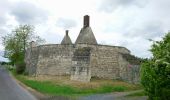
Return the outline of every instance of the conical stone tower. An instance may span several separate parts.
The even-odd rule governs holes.
[[[61,44],[68,45],[72,44],[72,42],[68,34],[68,30],[66,30],[66,34],[63,39],[61,43]]]
[[[87,15],[85,15],[84,18],[84,23],[83,27],[80,32],[78,38],[76,40],[75,44],[91,44],[96,45],[97,43],[96,39],[94,35],[90,26],[89,27],[90,21],[90,17]]]

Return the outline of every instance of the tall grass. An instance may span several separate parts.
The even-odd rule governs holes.
[[[106,93],[118,91],[119,92],[127,90],[128,89],[124,86],[116,86],[106,85],[96,88],[92,88],[82,89],[74,87],[67,85],[54,84],[48,81],[40,81],[32,80],[28,80],[22,77],[18,76],[17,75],[17,79],[18,79],[25,84],[30,87],[42,93],[48,94],[52,94],[56,95],[54,94],[63,95],[67,95],[82,94],[80,95],[87,94],[103,93]]]
[[[90,88],[82,89],[75,87],[67,85],[57,84],[51,83],[53,82],[45,81],[29,80],[25,78],[20,75],[15,75],[15,77],[26,85],[42,93],[48,94],[59,95],[84,95],[91,94],[102,93],[117,92],[121,92],[127,90],[128,88],[124,86],[118,86],[104,85],[100,87],[96,88]]]
[[[18,75],[14,73],[16,72],[12,72],[15,77],[23,83],[28,86],[40,92],[45,94],[60,95],[68,96],[75,95],[84,95],[93,94],[104,93],[117,92],[121,92],[129,90],[132,90],[127,86],[117,85],[115,86],[108,84],[103,85],[99,87],[92,88],[88,87],[90,88],[80,88],[69,85],[65,85],[57,83],[53,83],[49,81],[44,81],[32,80],[28,79],[22,75]]]

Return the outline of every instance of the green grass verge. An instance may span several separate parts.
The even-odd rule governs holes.
[[[123,86],[113,86],[105,85],[98,88],[93,88],[81,89],[67,85],[54,84],[48,81],[44,81],[28,80],[26,79],[21,76],[18,76],[17,74],[16,78],[28,86],[42,93],[56,95],[82,95],[91,94],[102,93],[106,93],[118,91],[121,92],[121,91],[125,91],[127,88]]]
[[[26,85],[42,93],[47,94],[54,95],[71,96],[77,96],[93,94],[103,93],[116,92],[121,92],[129,90],[129,87],[123,86],[119,85],[121,86],[116,85],[118,86],[113,86],[108,84],[101,86],[97,88],[83,88],[83,89],[75,87],[69,85],[55,84],[49,81],[44,81],[30,80],[26,78],[22,75],[16,75],[14,71],[12,71],[12,74],[20,81]]]

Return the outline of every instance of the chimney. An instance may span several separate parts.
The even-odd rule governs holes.
[[[84,26],[82,27],[86,28],[84,27],[89,27],[89,22],[90,24],[89,20],[90,22],[90,17],[87,15],[85,15],[84,18]]]
[[[66,36],[68,36],[68,34],[69,30],[66,30]]]
[[[36,47],[36,43],[33,41],[31,41],[30,44],[30,48]]]

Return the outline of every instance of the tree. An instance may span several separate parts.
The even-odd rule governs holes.
[[[144,87],[146,92],[148,95],[150,100],[170,100],[170,31],[163,39],[162,41],[155,41],[150,51],[152,52],[153,56],[154,57],[150,59],[145,61],[142,65],[141,72],[141,82]]]
[[[33,41],[33,40],[37,42],[37,44],[40,44],[46,42],[38,36],[37,37],[34,33],[34,27],[29,25],[21,25],[15,29],[11,34],[7,34],[7,35],[3,37],[3,44],[5,47],[5,57],[9,58],[9,60],[10,60],[12,64],[19,64],[24,63],[24,57],[26,49],[27,47],[28,49],[29,43],[29,42]]]

